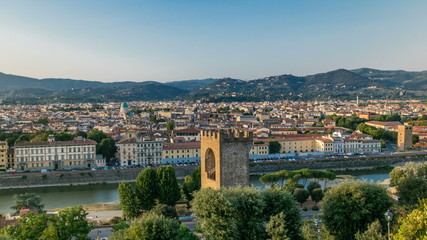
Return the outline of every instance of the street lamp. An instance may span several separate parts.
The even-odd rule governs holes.
[[[389,210],[388,209],[384,215],[387,221],[388,233],[388,239],[390,240],[390,225],[393,215],[393,213]]]

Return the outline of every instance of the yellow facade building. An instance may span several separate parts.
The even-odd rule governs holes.
[[[0,171],[5,171],[7,167],[7,162],[8,160],[7,155],[8,147],[7,142],[2,142],[4,141],[0,142]]]
[[[183,142],[181,143],[165,143],[163,147],[162,154],[163,159],[184,158],[191,158],[200,157],[200,142]]]
[[[268,155],[269,153],[269,144],[264,142],[254,142],[254,143],[251,148],[250,154],[253,155]]]

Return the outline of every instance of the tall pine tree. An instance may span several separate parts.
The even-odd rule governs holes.
[[[159,187],[157,175],[156,170],[150,167],[148,167],[142,171],[137,177],[136,182],[136,195],[140,209],[146,210],[150,210],[154,207],[156,203],[156,199],[158,198],[159,194]]]
[[[159,182],[160,187],[159,202],[167,205],[174,206],[181,197],[181,190],[176,177],[175,170],[171,165],[169,165],[165,167],[159,167],[157,170],[157,174]]]
[[[136,197],[135,192],[130,184],[125,182],[121,182],[118,187],[118,191],[120,200],[120,204],[122,209],[123,215],[125,219],[131,219],[137,217],[139,212],[139,206],[138,206]]]

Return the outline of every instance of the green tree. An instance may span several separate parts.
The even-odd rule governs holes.
[[[163,204],[168,204],[166,205],[174,206],[181,197],[181,190],[176,177],[175,173],[175,169],[170,165],[169,165],[165,167],[162,166],[157,169],[157,179],[158,177],[160,191],[159,192],[159,202]]]
[[[137,217],[139,213],[139,210],[136,197],[135,192],[131,185],[130,184],[125,182],[121,182],[118,187],[118,191],[120,202],[121,208],[125,219],[131,219]]]
[[[404,165],[404,167],[396,167],[392,170],[390,174],[391,180],[391,184],[392,186],[396,186],[400,184],[400,182],[407,178],[415,178],[420,179],[427,180],[427,163],[420,163],[418,164],[413,162],[409,162]]]
[[[324,195],[323,190],[319,188],[314,188],[316,189],[313,189],[310,195],[313,201],[315,201],[316,207],[317,205],[317,203],[321,201],[323,199]]]
[[[138,200],[138,204],[140,209],[147,210],[151,210],[155,205],[156,200],[159,195],[159,187],[157,175],[156,170],[150,167],[148,167],[140,172],[136,179],[136,196]]]
[[[399,227],[398,231],[393,237],[393,239],[398,240],[427,240],[427,199],[420,200],[419,207],[412,211],[408,216],[404,217],[402,223]]]
[[[16,139],[16,143],[27,142],[31,141],[30,140],[30,136],[27,134],[22,134]]]
[[[77,137],[87,138],[87,133],[82,131],[76,131],[75,135],[74,133],[75,137]]]
[[[281,149],[281,144],[277,141],[270,141],[269,144],[269,154],[271,154],[280,153]]]
[[[301,169],[293,172],[297,173],[295,174],[300,174],[302,179],[304,180],[303,184],[305,188],[308,179],[312,177],[312,171],[310,169],[304,168],[305,169]]]
[[[284,223],[287,230],[287,235],[290,239],[295,240],[302,239],[301,230],[301,220],[300,213],[292,196],[286,191],[278,187],[270,187],[261,192],[261,197],[266,207],[264,208],[262,216],[265,222],[269,221],[271,216],[275,216],[282,212],[284,213]]]
[[[420,139],[418,135],[414,134],[412,136],[412,144],[414,144],[418,143]]]
[[[380,221],[376,220],[369,225],[366,231],[362,233],[358,232],[356,233],[355,238],[357,240],[387,240],[387,238],[386,236],[382,234],[383,229],[382,228]]]
[[[107,161],[109,161],[114,157],[117,150],[117,148],[115,144],[115,142],[111,137],[107,137],[109,138],[102,139],[100,143],[98,144],[97,145],[97,153],[102,154],[104,158],[105,157]]]
[[[427,182],[424,180],[416,178],[407,178],[400,182],[400,183],[397,188],[399,197],[399,202],[406,204],[414,205],[418,203],[418,199],[420,199],[427,198]]]
[[[57,141],[70,141],[74,139],[74,136],[65,132],[62,132],[54,134],[56,142]]]
[[[221,239],[265,239],[267,236],[265,222],[269,221],[271,216],[277,215],[281,212],[285,213],[282,217],[284,220],[283,226],[287,231],[287,235],[290,239],[301,240],[300,223],[300,217],[299,212],[292,197],[285,191],[277,187],[272,187],[260,192],[252,188],[235,187],[218,190],[206,189],[202,189],[196,193],[192,203],[195,215],[200,223],[200,228],[207,238],[214,240]]]
[[[259,179],[260,182],[264,184],[272,183],[272,184],[277,182],[278,180],[279,182],[280,176],[277,174],[266,174],[262,176]]]
[[[344,182],[338,185],[334,186],[326,192],[322,204],[321,202],[323,213],[322,218],[324,223],[330,232],[339,240],[350,239],[354,239],[354,235],[358,232],[364,232],[370,224],[377,219],[384,220],[384,214],[391,206],[391,200],[387,193],[386,189],[381,185],[365,182],[355,181],[357,182]]]
[[[302,208],[302,204],[306,202],[307,199],[310,195],[308,191],[302,188],[297,188],[295,189],[293,194],[297,202],[299,202],[301,205]]]
[[[212,240],[235,240],[237,236],[237,225],[233,211],[233,207],[231,204],[221,192],[208,188],[195,192],[192,204],[194,210],[194,214],[197,218],[203,233]]]
[[[179,219],[178,218],[178,217],[176,209],[174,206],[172,206],[164,204],[158,204],[150,211],[153,213],[158,215],[162,215],[167,218]]]
[[[49,218],[49,223],[47,228],[46,228],[41,236],[41,239],[46,240],[70,240],[74,239],[79,240],[83,240],[87,239],[88,233],[93,229],[93,225],[86,221],[86,217],[88,214],[83,208],[82,206],[75,206],[77,207],[72,207],[58,213],[58,215]]]
[[[170,121],[169,120],[166,124],[166,129],[169,130],[174,130],[175,126],[174,122]]]
[[[266,206],[261,197],[259,192],[256,189],[248,187],[235,187],[233,188],[227,188],[222,190],[223,194],[227,200],[231,203],[233,216],[235,220],[237,228],[237,235],[236,239],[247,240],[254,240],[261,239],[265,238],[265,232],[263,219],[263,211]]]
[[[3,231],[5,234],[15,240],[23,240],[36,239],[40,239],[41,235],[48,225],[48,219],[45,214],[35,215],[31,213],[25,215],[17,221],[20,223],[14,225],[6,227]]]
[[[177,238],[179,234],[180,228],[180,224],[178,220],[164,217],[165,216],[148,213],[141,216],[142,217],[131,222],[130,227],[126,230],[125,239],[140,240],[149,240],[153,239],[160,240],[178,240]]]
[[[196,191],[200,190],[201,186],[201,170],[200,166],[193,170],[192,175],[187,176],[184,178],[183,185],[183,191],[186,196],[187,200],[190,201],[193,199],[193,193]]]
[[[109,138],[109,136],[103,132],[95,128],[94,128],[90,130],[87,135],[88,139],[90,139],[96,141],[97,143],[101,143],[102,140],[108,138]]]
[[[303,221],[302,228],[302,232],[305,240],[315,240],[322,239],[329,240],[333,240],[335,239],[326,228],[324,224],[318,223],[316,227],[316,225],[313,221],[306,218]],[[320,235],[319,232],[319,228],[320,230]]]
[[[40,203],[42,202],[40,197],[35,193],[25,193],[23,194],[19,194],[14,196],[15,200],[15,205],[10,208],[17,211],[15,212],[17,212],[22,209],[36,209],[40,212],[43,212],[44,204]]]
[[[46,118],[42,118],[38,119],[35,123],[40,124],[42,124],[46,126],[48,125],[48,119]]]
[[[47,132],[42,132],[37,134],[31,138],[30,142],[43,142],[48,140],[49,133]]]
[[[268,235],[269,235],[271,240],[291,240],[288,236],[288,231],[289,231],[286,227],[286,217],[285,213],[281,212],[278,214],[270,217],[270,219],[266,227],[266,231]]]
[[[307,189],[310,195],[311,195],[313,190],[316,189],[320,189],[321,187],[322,186],[318,183],[313,181],[314,182],[310,182],[310,183],[307,187]]]

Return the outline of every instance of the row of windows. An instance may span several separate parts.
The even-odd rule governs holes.
[[[139,157],[144,156],[161,156],[161,153],[157,152],[157,153],[150,154],[144,153],[139,153],[138,155]]]
[[[198,153],[197,155],[196,153],[195,156],[187,155],[189,154],[185,155],[184,154],[182,155],[177,154],[179,155],[174,155],[168,156],[170,155],[165,155],[165,158],[183,158],[188,157],[186,158],[195,157],[199,157]]]
[[[53,167],[53,164],[49,163],[31,163],[31,166],[32,168],[37,167],[35,168],[44,167]],[[73,162],[69,162],[69,166],[75,166],[84,165],[84,162],[74,161]]]
[[[67,149],[63,148],[47,148],[46,152],[42,149],[31,149],[30,151],[28,150],[17,150],[16,153],[17,154],[21,155],[30,153],[33,154],[56,153],[60,152],[61,153],[65,153]],[[68,152],[80,152],[95,151],[95,147],[85,147],[81,148],[77,147],[72,147],[74,148],[68,148]]]
[[[181,153],[179,152],[184,153],[185,153],[185,150],[176,150],[176,153]],[[168,154],[169,152],[170,151],[170,153],[174,153],[174,150],[166,150],[165,152]],[[190,149],[187,149],[186,152],[189,153],[190,153]],[[196,152],[199,152],[199,149],[195,149]]]
[[[82,157],[85,159],[92,159],[96,156],[93,154],[85,154],[83,155],[70,155],[68,159],[67,159],[65,155],[55,156],[48,156],[47,158],[41,157],[33,157],[27,158],[29,157],[24,157],[18,158],[20,162],[25,162],[29,160],[32,161],[43,161],[48,160],[46,161],[56,160],[54,161],[63,160],[74,160],[81,159]]]
[[[257,151],[251,151],[250,155],[251,154],[266,155],[267,153],[267,151],[261,151],[255,152]]]

